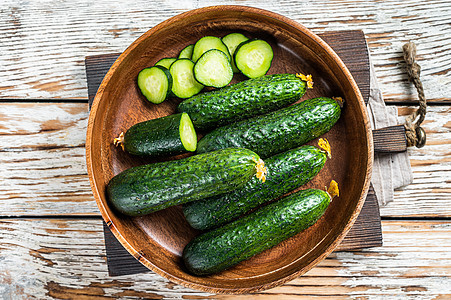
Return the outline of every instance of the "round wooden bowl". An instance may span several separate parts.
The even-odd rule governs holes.
[[[239,6],[213,6],[194,10],[175,16],[154,27],[132,43],[113,65],[102,82],[93,103],[88,124],[86,148],[88,171],[93,193],[103,218],[122,245],[145,266],[172,281],[195,289],[216,293],[250,293],[277,286],[306,272],[330,254],[348,232],[359,213],[367,193],[373,158],[372,138],[363,99],[353,78],[341,60],[325,42],[300,24],[278,14],[255,8]],[[139,71],[165,57],[176,57],[180,50],[204,36],[211,35],[221,37],[232,32],[240,32],[249,37],[262,38],[270,43],[274,51],[274,60],[268,74],[281,73],[301,73],[313,75],[314,85],[301,100],[319,96],[341,96],[346,100],[340,120],[325,136],[332,146],[332,158],[327,161],[324,169],[309,183],[301,188],[325,188],[333,178],[340,185],[340,196],[334,199],[324,215],[315,225],[275,247],[264,252],[230,269],[215,275],[205,277],[193,276],[186,272],[181,256],[184,246],[199,232],[191,228],[185,220],[180,207],[174,207],[142,217],[128,217],[115,212],[108,204],[105,191],[106,185],[113,176],[130,167],[157,161],[130,156],[112,144],[112,140],[135,123],[174,113],[180,99],[171,99],[157,105],[151,104],[140,94],[136,81]],[[241,75],[235,75],[234,81],[245,80]],[[317,144],[316,139],[309,144]],[[183,156],[167,158],[177,159]]]

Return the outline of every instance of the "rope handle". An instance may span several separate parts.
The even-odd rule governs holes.
[[[426,134],[423,128],[420,126],[424,119],[425,118],[427,105],[426,104],[426,100],[422,83],[420,79],[420,73],[421,69],[419,65],[415,62],[416,52],[416,45],[412,42],[407,42],[403,47],[404,60],[406,61],[407,65],[407,72],[410,80],[414,85],[417,91],[419,100],[419,107],[414,113],[407,117],[404,126],[406,130],[407,144],[408,147],[413,146],[420,148],[424,146],[426,142]]]

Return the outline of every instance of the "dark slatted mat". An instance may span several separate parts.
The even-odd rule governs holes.
[[[364,35],[362,31],[339,31],[320,34],[320,37],[328,43],[341,58],[353,75],[366,102],[368,101],[370,88],[370,68],[368,52]],[[359,216],[349,232],[338,248],[339,251],[360,249],[371,247],[382,246],[381,220],[376,196],[371,185],[366,201]],[[115,276],[140,273],[149,271],[123,248],[104,223],[105,241],[108,269],[111,276]],[[101,81],[119,55],[118,53],[113,53],[86,57],[85,62],[88,86],[89,104],[91,105]],[[374,144],[376,149],[380,149],[385,152],[391,152],[392,147],[396,152],[402,148],[402,130],[395,128],[399,131],[390,130],[392,140],[387,140],[387,136],[383,134],[375,134]]]

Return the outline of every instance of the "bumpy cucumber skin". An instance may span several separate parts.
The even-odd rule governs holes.
[[[179,128],[182,115],[181,113],[160,118],[138,123],[129,128],[124,135],[124,150],[131,154],[141,156],[151,156],[174,155],[183,153],[187,151],[183,145],[180,136]]]
[[[321,150],[313,146],[303,146],[271,157],[265,160],[265,165],[268,172],[265,183],[261,184],[257,178],[253,178],[240,188],[228,193],[184,204],[183,212],[187,221],[194,229],[205,230],[225,224],[256,207],[266,202],[282,196],[287,193],[310,181],[323,167],[326,161],[326,154]]]
[[[207,275],[217,273],[227,269],[263,251],[271,248],[311,226],[324,214],[330,202],[330,196],[323,190],[309,189],[295,193],[263,207],[248,215],[233,222],[204,233],[196,237],[184,248],[183,257],[185,265],[190,273],[197,275]]]
[[[113,177],[107,185],[107,193],[109,201],[117,211],[130,216],[138,216],[148,214],[172,206],[228,192],[245,184],[256,172],[256,162],[260,157],[250,150],[231,148],[204,154],[191,156],[187,158],[176,160],[133,167]]]
[[[178,112],[185,112],[189,114],[196,129],[210,129],[227,124],[272,111],[283,107],[293,103],[300,99],[305,93],[306,89],[306,83],[298,78],[293,74],[275,74],[247,80],[213,91],[201,93],[181,102],[177,108]]]
[[[329,131],[339,118],[341,113],[340,105],[334,99],[323,97],[306,100],[289,107],[260,116],[227,125],[216,129],[207,134],[199,141],[197,149],[198,153],[202,153],[230,147],[240,147],[250,149],[259,154],[263,159],[273,155],[299,146]]]

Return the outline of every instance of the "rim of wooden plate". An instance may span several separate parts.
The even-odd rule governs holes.
[[[267,10],[248,6],[232,5],[220,5],[200,8],[188,11],[172,17],[155,26],[142,35],[137,39],[119,56],[106,75],[98,89],[92,105],[87,126],[86,157],[88,174],[92,191],[97,204],[104,220],[109,226],[113,234],[129,253],[135,257],[141,263],[151,270],[175,283],[191,288],[206,292],[224,294],[240,294],[257,292],[278,286],[299,276],[307,272],[328,256],[339,244],[344,238],[356,220],[361,210],[369,188],[373,159],[373,147],[372,134],[369,124],[369,120],[361,93],[352,75],[340,58],[327,43],[311,31],[299,23],[289,18]],[[366,142],[368,151],[367,168],[365,179],[358,203],[355,209],[340,235],[336,238],[322,254],[315,259],[306,267],[269,283],[257,285],[252,287],[228,288],[224,288],[206,285],[187,281],[172,275],[155,265],[150,261],[142,256],[126,239],[116,228],[101,199],[96,181],[94,177],[92,150],[93,127],[100,101],[102,99],[104,90],[115,71],[127,55],[146,38],[169,24],[179,21],[192,15],[203,14],[208,12],[221,11],[227,10],[251,13],[264,16],[278,20],[304,33],[324,50],[339,66],[348,80],[357,98],[364,122],[367,136]]]

